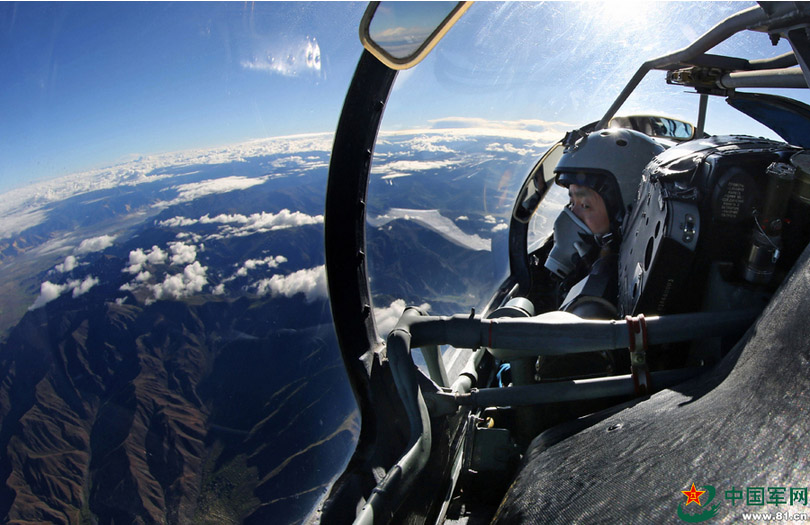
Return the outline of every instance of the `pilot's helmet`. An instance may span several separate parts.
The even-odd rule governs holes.
[[[572,184],[588,187],[597,192],[603,199],[610,223],[610,235],[600,237],[599,242],[619,242],[619,229],[629,205],[634,202],[645,166],[666,148],[642,133],[626,129],[608,129],[593,132],[568,145],[555,169],[556,183],[567,188]],[[546,268],[563,278],[575,267],[575,260],[589,249],[583,242],[596,236],[566,208],[554,225],[555,245],[546,262]]]
[[[621,221],[628,206],[634,202],[641,179],[642,171],[651,160],[666,148],[645,134],[633,130],[616,128],[595,131],[581,138],[567,147],[555,169],[557,184],[567,187],[571,184],[583,185],[593,189],[602,196],[612,223]]]

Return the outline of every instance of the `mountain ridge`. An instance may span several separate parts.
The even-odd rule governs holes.
[[[286,412],[303,397],[310,398],[304,406],[314,406],[343,385],[341,364],[316,337],[328,336],[328,315],[313,315],[307,329],[276,335],[272,326],[257,324],[251,339],[231,339],[232,330],[247,330],[245,318],[272,316],[280,310],[314,310],[302,297],[274,299],[258,303],[249,301],[217,301],[196,305],[178,301],[159,301],[147,306],[62,297],[26,315],[0,347],[0,369],[5,375],[0,387],[0,473],[7,482],[0,492],[0,509],[11,522],[44,521],[55,523],[84,523],[91,514],[99,523],[142,522],[188,523],[193,521],[201,500],[212,496],[204,491],[202,473],[220,433],[216,428],[230,401],[219,396],[232,390],[259,400],[243,413],[246,435],[218,453],[226,464],[228,447],[235,457],[246,455],[258,488],[272,480],[273,475],[323,441],[316,433],[309,447],[295,452],[299,429],[290,424],[279,427],[278,420],[294,421]],[[263,393],[268,387],[283,392],[286,379],[300,377],[295,352],[286,358],[282,355],[296,337],[301,348],[310,348],[307,361],[314,374],[327,378],[320,386],[303,384],[291,391],[289,402],[276,406]],[[216,371],[228,368],[219,362],[250,342],[266,361],[255,363],[252,355],[245,355],[228,376]],[[242,373],[270,361],[285,370],[287,377],[269,374],[265,384],[245,381]],[[343,447],[352,440],[351,432],[339,431],[349,415],[323,423],[331,430],[327,435],[344,432]],[[265,487],[256,505],[238,518],[242,520],[274,497]]]

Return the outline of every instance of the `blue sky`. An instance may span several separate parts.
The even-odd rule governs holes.
[[[363,4],[323,3],[117,3],[0,3],[0,69],[4,72],[0,90],[0,191],[18,183],[110,163],[130,156],[272,136],[333,130],[351,74],[362,49],[355,29],[364,8]],[[291,55],[297,60],[284,69],[271,69],[269,56],[282,63]],[[306,51],[310,49],[310,67],[306,67]]]
[[[0,121],[0,191],[76,171],[118,163],[142,155],[232,143],[257,138],[334,130],[345,93],[362,49],[356,32],[365,4],[336,2],[302,3],[86,3],[0,3]],[[643,60],[683,47],[724,17],[754,2],[668,3],[484,3],[476,3],[421,66],[400,74],[384,118],[384,130],[435,125],[435,119],[458,117],[513,121],[529,119],[578,126],[597,119]],[[627,106],[627,111],[655,111],[694,120],[695,96],[682,96],[683,88],[666,88],[660,75],[649,80]],[[787,51],[785,42],[773,49],[765,36],[740,38],[719,51],[765,57]],[[708,131],[766,133],[760,126],[741,131],[722,100],[712,100]],[[661,89],[680,98],[661,107]]]

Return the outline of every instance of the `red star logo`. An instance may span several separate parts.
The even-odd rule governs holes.
[[[694,502],[701,506],[700,502],[699,497],[707,491],[700,490],[696,490],[695,484],[693,482],[690,491],[680,491],[687,496],[686,506],[693,502]]]

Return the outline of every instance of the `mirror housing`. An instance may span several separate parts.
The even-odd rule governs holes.
[[[401,70],[413,67],[422,60],[471,5],[471,0],[461,2],[371,2],[365,12],[359,28],[361,42],[365,48],[390,69]]]
[[[685,121],[666,117],[650,115],[636,115],[632,116],[624,116],[612,118],[608,126],[610,128],[622,128],[635,130],[654,138],[660,138],[672,140],[678,142],[685,142],[695,138],[695,129],[693,125]]]

